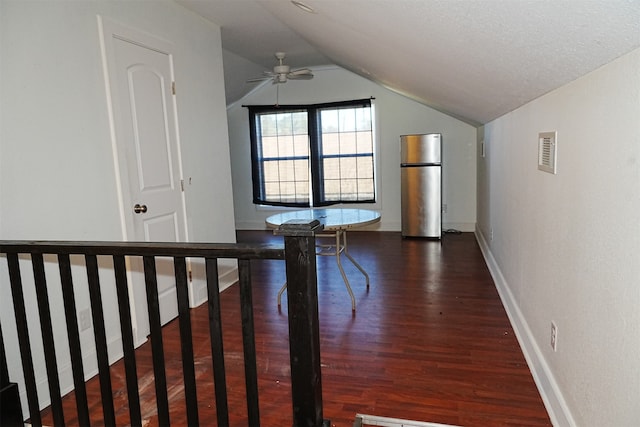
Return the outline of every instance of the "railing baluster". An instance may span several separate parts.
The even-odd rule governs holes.
[[[18,257],[17,253],[7,253],[7,257],[10,280],[19,345],[24,378],[30,416],[31,425],[35,427],[41,427],[42,423],[39,406],[31,348],[29,340],[29,332],[27,321]]]
[[[221,316],[217,259],[206,258],[206,271],[208,295],[209,323],[211,351],[213,367],[214,384],[216,403],[216,411],[218,426],[229,426],[228,400],[227,396],[226,383]]]
[[[1,325],[0,328],[0,406],[0,424],[4,427],[24,427],[22,410],[19,392],[17,383],[11,382],[9,378],[8,367],[6,361],[6,355]]]
[[[73,288],[70,258],[68,254],[58,254],[58,260],[62,289],[65,317],[67,324],[67,333],[71,360],[77,411],[78,423],[83,426],[90,426],[90,421],[84,375],[83,363],[79,335],[74,290]]]
[[[57,361],[51,320],[51,316],[44,265],[43,255],[35,252],[32,256],[32,264],[42,335],[45,358],[45,364],[47,373],[52,413],[55,426],[64,426],[65,424],[57,365]]]
[[[190,311],[189,304],[187,284],[187,273],[185,257],[174,257],[174,264],[178,305],[183,369],[187,415],[187,422],[189,426],[195,426],[199,425],[196,387],[195,378],[194,358],[192,337]]]
[[[244,354],[245,376],[248,414],[248,425],[255,427],[260,426],[259,415],[258,387],[255,336],[250,269],[250,260],[244,259],[238,259],[241,308],[242,330]]]
[[[142,422],[139,395],[137,372],[132,331],[131,313],[128,292],[127,277],[125,257],[121,255],[114,255],[113,260],[120,321],[126,378],[130,418],[130,424],[133,426],[141,426]]]
[[[108,356],[103,306],[100,285],[97,257],[94,255],[85,255],[85,262],[86,265],[90,300],[94,333],[94,337],[99,373],[104,422],[104,426],[116,426],[115,414]]]
[[[146,290],[150,329],[154,374],[155,380],[156,400],[158,415],[158,425],[168,427],[170,423],[166,375],[164,357],[164,352],[157,283],[157,278],[155,257],[151,256],[144,256],[143,260]]]

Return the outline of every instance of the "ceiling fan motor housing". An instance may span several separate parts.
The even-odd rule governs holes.
[[[273,71],[278,82],[283,83],[287,81],[287,75],[290,71],[290,67],[287,65],[278,65],[274,67]]]

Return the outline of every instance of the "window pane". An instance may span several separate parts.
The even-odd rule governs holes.
[[[321,110],[321,125],[322,125],[321,129],[322,133],[339,132],[339,119],[338,110]]]
[[[340,176],[340,162],[339,158],[329,158],[324,160],[323,165],[324,173],[324,177],[325,181],[328,180],[339,180]]]
[[[340,154],[357,154],[356,143],[356,132],[345,132],[340,134]]]
[[[278,138],[274,136],[272,137],[263,137],[261,145],[262,149],[262,158],[272,158],[278,156]]]
[[[294,154],[294,139],[292,135],[279,135],[278,138],[278,157],[292,157]]]
[[[293,182],[281,181],[280,184],[280,198],[282,201],[287,200],[292,201],[296,199],[295,196],[295,183]]]
[[[342,200],[354,201],[358,200],[358,196],[357,179],[341,179],[341,194]]]
[[[295,183],[296,189],[296,201],[299,202],[304,202],[308,201],[309,189],[309,183],[310,182],[307,181],[303,182],[297,182]]]
[[[340,201],[340,180],[325,180],[324,184],[325,198],[326,201]]]
[[[285,113],[283,114],[277,114],[277,135],[291,135],[293,130],[292,113]]]
[[[308,183],[309,179],[309,162],[306,158],[305,160],[298,160],[294,161],[294,171],[297,182],[304,182]]]
[[[321,135],[322,141],[322,154],[327,155],[333,155],[340,154],[340,141],[339,134],[335,132],[330,133],[324,133]]]
[[[280,202],[280,186],[279,182],[265,182],[265,199],[268,201]]]
[[[357,153],[373,153],[373,136],[371,131],[360,131],[362,132],[357,132],[356,136],[357,142]]]
[[[303,156],[308,157],[309,153],[309,139],[305,129],[305,133],[303,134],[294,135],[293,139],[294,151],[294,156]]]
[[[358,176],[357,163],[357,159],[352,157],[353,158],[340,158],[340,178],[343,179],[355,178]]]
[[[276,118],[276,114],[265,114],[259,116],[259,125],[261,132],[261,136],[275,136],[277,133]]]
[[[363,178],[373,178],[373,157],[357,157],[357,166],[356,166],[358,173],[358,177]]]
[[[302,135],[300,134],[306,135],[308,132],[308,127],[307,114],[306,110],[301,112],[291,113],[292,119],[292,130],[293,134],[298,135]]]
[[[355,108],[356,120],[356,130],[361,131],[372,131],[371,116],[371,107],[365,108]]]
[[[338,110],[339,112],[339,118],[340,124],[339,128],[340,132],[352,132],[356,130],[355,121],[355,109],[351,108],[352,109],[342,109]]]
[[[265,182],[278,182],[279,180],[278,161],[268,161],[263,163],[263,173]]]
[[[361,199],[366,199],[370,200],[374,198],[374,185],[373,180],[369,179],[357,179],[358,190],[358,194]]]
[[[279,179],[282,183],[282,181],[295,181],[294,165],[294,161],[280,161],[278,171],[279,169]]]

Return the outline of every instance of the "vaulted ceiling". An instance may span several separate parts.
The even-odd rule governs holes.
[[[275,66],[274,51],[287,52],[286,62],[295,68],[335,64],[431,107],[475,125],[486,123],[625,54],[640,46],[640,0],[303,0],[296,2],[289,0],[175,0],[181,4],[221,27],[227,103],[235,102],[256,86],[245,81]],[[294,3],[301,3],[310,9],[305,11]]]

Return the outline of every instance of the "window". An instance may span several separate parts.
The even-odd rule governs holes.
[[[306,106],[249,106],[251,138],[253,186],[253,201],[257,204],[304,207],[329,205],[339,203],[375,203],[374,158],[373,128],[371,101],[367,99],[354,101]]]

